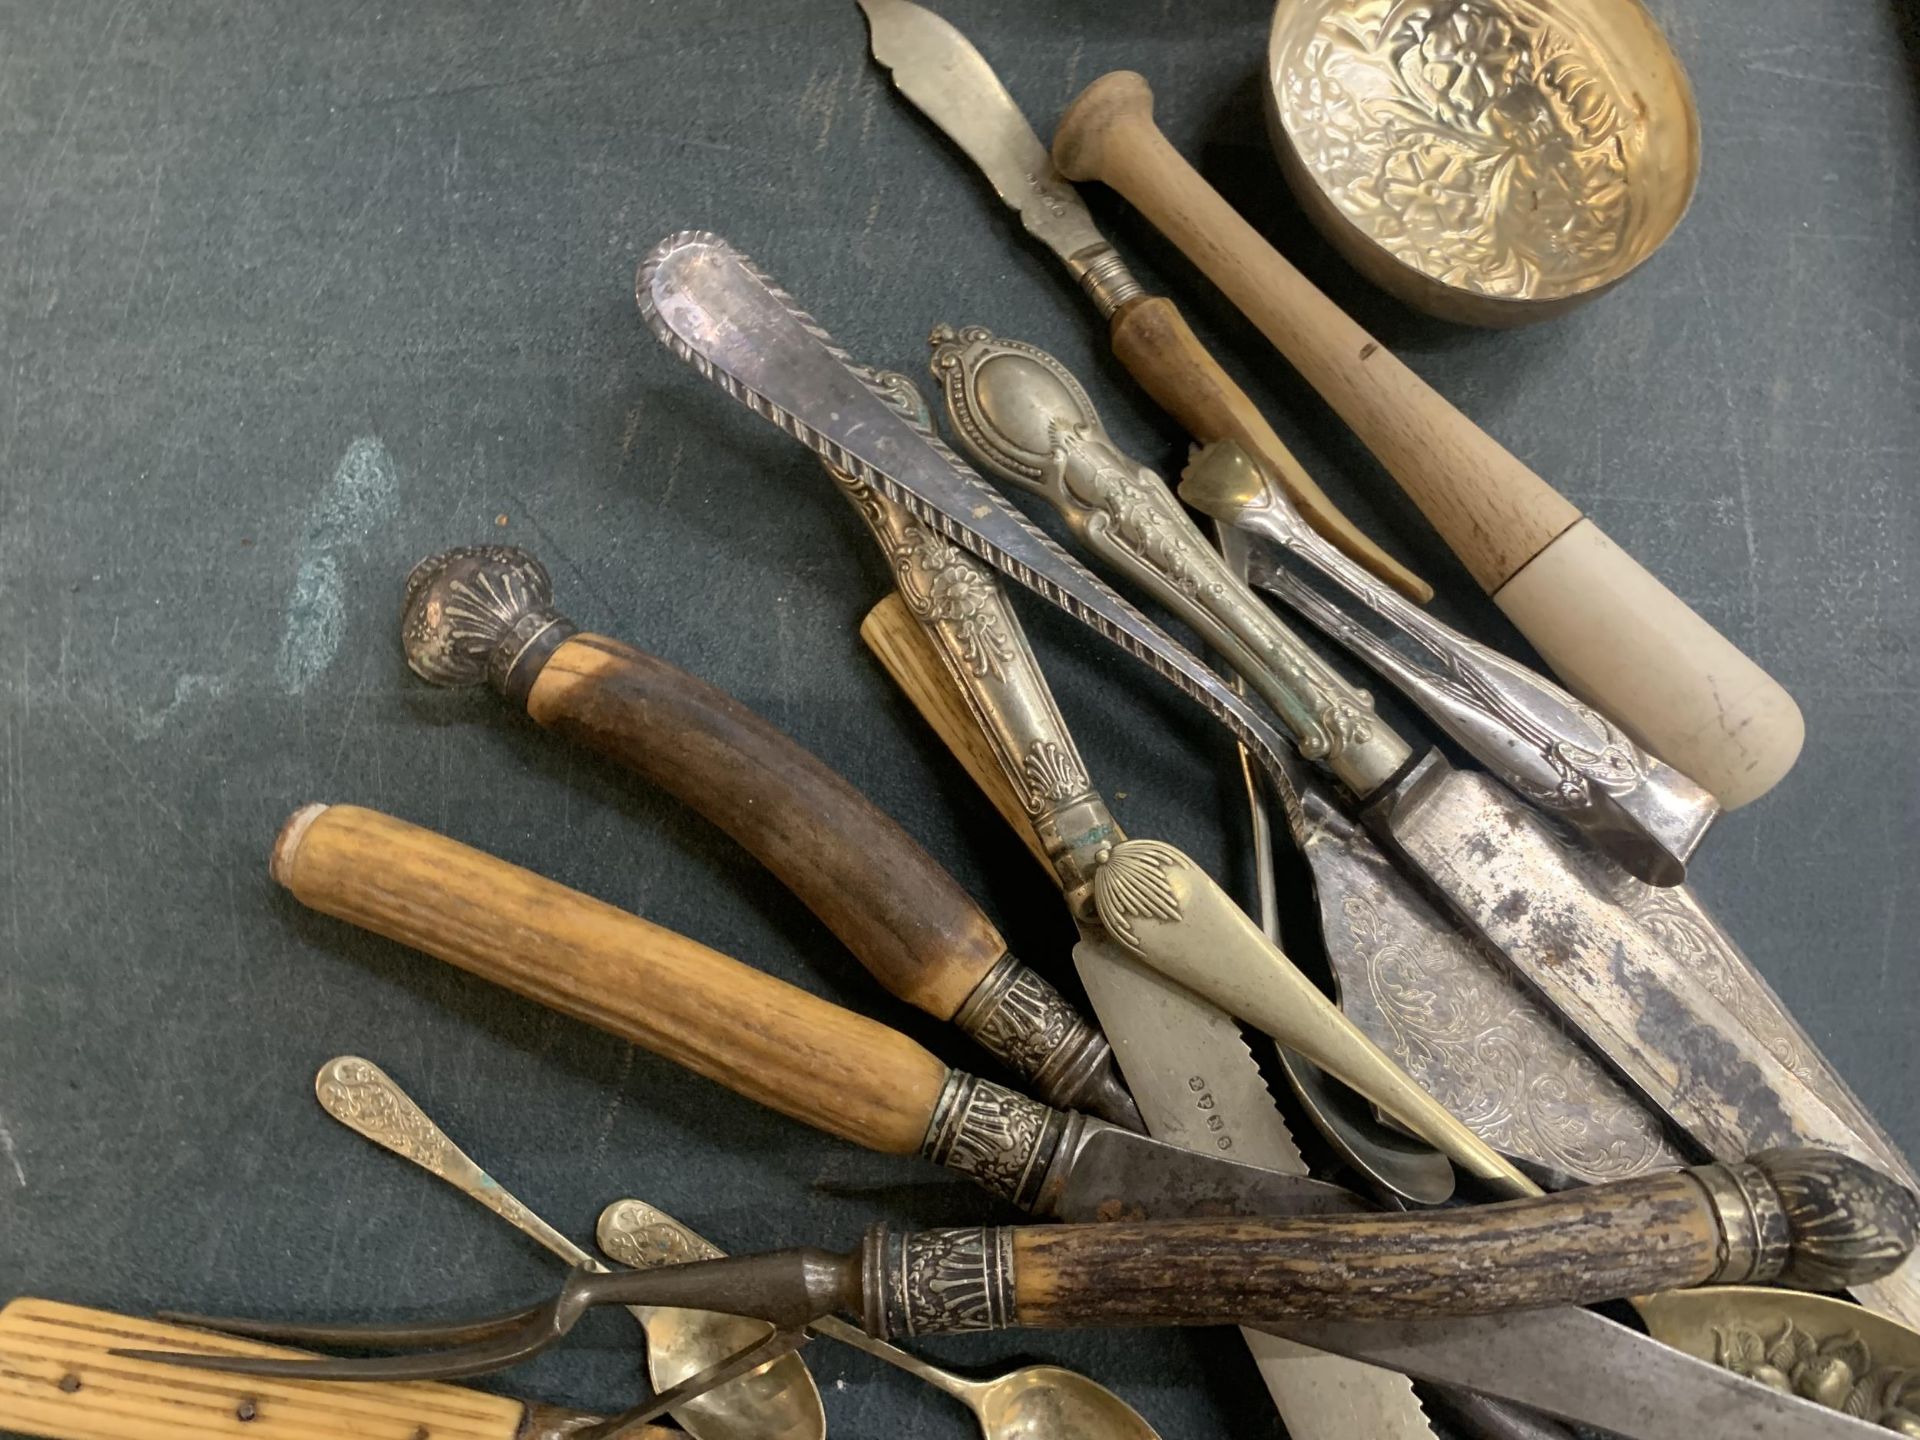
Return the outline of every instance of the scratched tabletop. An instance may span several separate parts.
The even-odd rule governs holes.
[[[856,624],[887,583],[859,523],[801,451],[672,362],[635,313],[636,262],[671,229],[715,228],[761,262],[863,361],[922,373],[931,325],[975,323],[1045,346],[1080,370],[1121,443],[1167,467],[1184,446],[1104,354],[1091,311],[969,166],[883,83],[852,0],[343,4],[4,0],[0,30],[0,1297],[31,1293],[140,1313],[161,1305],[315,1318],[465,1314],[522,1302],[558,1279],[557,1265],[468,1201],[334,1124],[312,1100],[316,1067],[343,1051],[375,1059],[528,1204],[583,1241],[610,1199],[649,1199],[730,1249],[853,1242],[874,1219],[930,1225],[1012,1219],[956,1177],[823,1138],[600,1033],[295,905],[264,865],[280,821],[313,800],[373,805],[529,866],[893,1024],[959,1063],[969,1047],[877,989],[817,921],[726,838],[670,800],[543,735],[488,695],[430,690],[405,670],[396,641],[401,581],[417,558],[453,543],[525,544],[552,569],[561,608],[732,690],[853,779],[949,865],[1025,955],[1068,983],[1071,933],[1056,895],[857,644]],[[1281,247],[1449,397],[1559,487],[1797,695],[1809,721],[1805,757],[1777,791],[1714,831],[1695,883],[1908,1153],[1920,1154],[1915,992],[1920,802],[1920,172],[1914,24],[1897,0],[1654,0],[1699,95],[1705,170],[1690,216],[1621,289],[1562,320],[1507,334],[1424,321],[1361,283],[1308,228],[1280,180],[1259,118],[1260,0],[944,0],[1044,134],[1077,90],[1110,68],[1145,72],[1169,136]],[[1066,618],[1022,602],[1038,651],[1124,825],[1184,845],[1245,894],[1251,876],[1222,732]],[[1367,455],[1251,330],[1114,195],[1092,190],[1096,214],[1151,285],[1176,296],[1348,513],[1442,586],[1439,613],[1509,647],[1517,639]],[[1237,1337],[1207,1332],[967,1336],[924,1350],[981,1374],[1036,1356],[1085,1369],[1134,1402],[1169,1439],[1281,1434]],[[838,1435],[962,1437],[973,1423],[953,1402],[842,1347],[808,1349]],[[594,1407],[634,1398],[632,1326],[614,1314],[492,1387]],[[1312,921],[1289,862],[1289,945],[1310,954]]]

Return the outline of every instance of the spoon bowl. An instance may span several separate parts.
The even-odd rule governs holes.
[[[1140,1414],[1105,1387],[1074,1371],[1051,1365],[1032,1365],[988,1381],[974,1382],[963,1399],[974,1411],[986,1440],[1090,1440],[1097,1436],[1104,1440],[1157,1440],[1157,1435]]]

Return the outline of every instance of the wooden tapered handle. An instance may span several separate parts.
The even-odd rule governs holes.
[[[1110,339],[1115,354],[1144,389],[1201,444],[1236,440],[1275,478],[1314,529],[1359,564],[1417,604],[1432,599],[1433,588],[1382,549],[1339,510],[1279,438],[1253,401],[1227,374],[1191,330],[1171,299],[1146,295],[1122,305],[1111,320]]]
[[[980,907],[920,844],[835,771],[732,696],[669,663],[616,640],[579,633],[555,648],[532,683],[525,706],[535,722],[620,762],[679,798],[736,839],[803,901],[889,991],[939,1019],[949,1020],[1008,951],[1006,942]]]
[[[1012,1326],[1061,1327],[1412,1319],[1607,1301],[1708,1283],[1774,1282],[1823,1290],[1888,1274],[1911,1252],[1920,1211],[1911,1192],[1855,1160],[1824,1150],[1780,1150],[1731,1166],[1706,1166],[1492,1205],[1441,1210],[1278,1219],[1198,1220],[1008,1228],[878,1237],[866,1253],[891,1278],[882,1319],[885,1329],[953,1329],[956,1309]]]
[[[1102,181],[1121,193],[1192,260],[1269,339],[1350,426],[1415,501],[1485,589],[1491,592],[1580,517],[1579,511],[1400,362],[1274,250],[1176,151],[1153,122],[1151,90],[1134,72],[1114,72],[1094,82],[1068,108],[1054,140],[1054,158],[1069,179]]]
[[[1153,840],[1129,840],[1117,845],[1095,881],[1096,903],[1105,928],[1143,962],[1302,1055],[1367,1098],[1467,1171],[1509,1196],[1537,1196],[1541,1189],[1433,1098],[1347,1018],[1192,859],[1176,847]]]
[[[1051,879],[1055,871],[1025,809],[987,739],[952,680],[930,638],[896,590],[871,608],[859,628],[862,640],[896,684],[1002,816]]]
[[[1763,793],[1794,763],[1803,732],[1798,709],[1783,687],[1660,582],[1605,540],[1577,508],[1411,371],[1285,260],[1182,158],[1153,123],[1151,90],[1138,74],[1117,71],[1094,82],[1069,108],[1054,141],[1055,161],[1072,180],[1098,179],[1118,190],[1215,282],[1349,425],[1401,485],[1468,568],[1577,694],[1610,715],[1649,751],[1708,787],[1729,810]]]
[[[375,811],[351,806],[309,806],[290,817],[274,846],[273,877],[305,904],[427,953],[630,1041],[814,1127],[885,1153],[919,1153],[948,1072],[944,1063],[906,1037],[657,925],[441,835]]]
[[[268,1357],[295,1353],[279,1347],[37,1298],[19,1298],[0,1309],[0,1429],[58,1440],[341,1440],[557,1440],[590,1424],[594,1418],[444,1384],[319,1382],[231,1376],[111,1355],[120,1348]],[[635,1440],[668,1440],[678,1432],[647,1426]]]

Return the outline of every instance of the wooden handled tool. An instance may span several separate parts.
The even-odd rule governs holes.
[[[256,1342],[37,1298],[18,1298],[0,1308],[0,1429],[58,1440],[393,1440],[561,1440],[593,1423],[596,1417],[439,1383],[336,1383],[229,1376],[110,1354],[114,1350],[141,1348],[226,1356],[290,1356],[297,1352]],[[647,1426],[634,1440],[669,1440],[680,1432]]]
[[[736,839],[803,900],[890,992],[939,1019],[955,1022],[1022,1078],[1038,1099],[1142,1129],[1104,1038],[1043,978],[1013,955],[988,916],[928,852],[843,777],[732,696],[657,657],[612,639],[580,632],[553,608],[549,575],[531,554],[514,548],[474,546],[423,559],[408,580],[402,623],[403,644],[413,670],[432,683],[457,687],[487,680],[540,725],[613,759],[679,798]]]
[[[1609,714],[1643,746],[1709,788],[1729,810],[1764,795],[1793,765],[1805,734],[1798,707],[1783,688],[1600,531],[1569,502],[1394,357],[1273,249],[1173,148],[1153,122],[1151,91],[1140,75],[1118,71],[1095,82],[1069,107],[1054,141],[1054,158],[1068,178],[1101,180],[1126,197],[1230,297],[1374,452],[1488,592],[1574,691]]]

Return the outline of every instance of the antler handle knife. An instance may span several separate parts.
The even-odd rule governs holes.
[[[806,903],[890,992],[939,1019],[955,1022],[1056,1107],[1081,1110],[1136,1130],[1142,1123],[1114,1069],[1109,1044],[1048,981],[1014,955],[985,913],[927,851],[844,778],[735,698],[659,658],[608,637],[582,633],[554,607],[549,575],[532,555],[515,547],[470,547],[428,557],[408,577],[401,636],[409,664],[423,679],[450,688],[487,683],[543,726],[621,763],[683,801],[739,841]]]
[[[694,940],[429,830],[361,807],[314,805],[293,814],[274,845],[271,872],[302,903],[448,962],[626,1039],[805,1124],[883,1153],[921,1155],[967,1176],[998,1196],[1038,1214],[1088,1219],[1150,1211],[1157,1193],[1217,1194],[1239,1214],[1355,1210],[1359,1200],[1338,1187],[1210,1155],[1197,1155],[1083,1115],[1056,1110],[1015,1091],[954,1069],[901,1033],[703,946]]]

